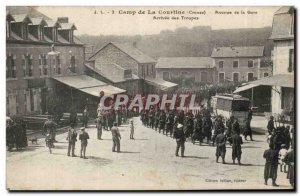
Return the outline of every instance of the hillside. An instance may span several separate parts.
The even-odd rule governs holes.
[[[88,45],[93,45],[97,49],[109,42],[123,42],[136,43],[138,48],[150,56],[155,58],[164,57],[200,56],[209,56],[215,46],[231,46],[229,45],[238,46],[254,46],[265,45],[265,55],[270,57],[273,46],[273,42],[268,39],[271,33],[271,27],[260,28],[238,29],[215,30],[211,30],[211,28],[206,26],[199,26],[191,29],[185,28],[179,28],[174,31],[166,30],[162,31],[160,34],[152,35],[142,35],[128,36],[104,35],[94,36],[84,35],[78,36],[80,40]]]

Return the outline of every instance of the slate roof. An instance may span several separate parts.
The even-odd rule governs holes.
[[[72,29],[73,30],[77,30],[76,25],[75,27],[74,23],[60,23],[61,28],[59,29],[64,30],[71,30]]]
[[[16,14],[12,15],[15,20],[12,22],[17,22],[15,23],[22,22],[27,22],[31,23],[32,22],[28,16],[27,14]]]
[[[264,54],[264,46],[250,46],[246,47],[218,47],[213,49],[211,57],[250,57],[262,57]]]
[[[294,8],[285,6],[286,7],[282,7],[276,12],[275,13],[273,19],[272,29],[272,33],[270,39],[276,40],[293,39],[294,39],[294,15]]]
[[[99,52],[107,46],[111,44],[118,48],[120,50],[125,53],[139,63],[155,63],[156,61],[156,60],[149,56],[145,54],[137,48],[132,45],[133,44],[125,43],[121,43],[111,42],[105,45],[105,46],[101,48],[91,56],[89,60],[95,60],[96,58],[97,53]]]
[[[159,58],[157,63],[155,67],[156,69],[159,68],[170,68],[174,69],[179,68],[211,68],[213,64],[212,58],[210,57],[161,57],[163,58]]]

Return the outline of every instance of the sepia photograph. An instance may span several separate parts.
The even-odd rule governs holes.
[[[295,191],[295,115],[296,111],[295,68],[296,10],[294,6],[119,6],[11,6],[6,6],[6,93],[6,190],[11,191],[220,191],[270,191],[274,190]]]

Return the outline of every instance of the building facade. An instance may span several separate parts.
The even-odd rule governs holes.
[[[25,7],[7,7],[6,20],[6,88],[7,115],[26,114],[41,114],[46,112],[47,96],[51,87],[51,77],[56,76],[75,75],[84,73],[84,49],[83,45],[73,34],[76,28],[75,25],[68,22],[68,18],[58,18],[58,21],[54,21],[40,13],[36,11],[29,12],[29,8]]]
[[[213,66],[216,67],[217,75],[217,83],[231,82],[236,83],[245,82],[249,82],[258,79],[262,77],[267,77],[272,75],[272,67],[263,61],[264,57],[264,46],[235,47],[218,47],[214,48],[211,56],[213,59]]]
[[[272,33],[270,38],[274,41],[273,59],[274,63],[273,73],[275,77],[276,76],[285,77],[292,84],[293,84],[294,80],[295,61],[294,40],[294,22],[295,24],[294,15],[294,7],[281,7],[274,15],[272,29]],[[273,85],[273,89],[277,89],[272,91],[272,113],[289,113],[290,111],[294,112],[294,85],[284,84]]]

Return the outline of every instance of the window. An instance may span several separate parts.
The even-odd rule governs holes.
[[[24,54],[26,55],[22,55],[22,59],[23,73],[24,77],[30,77],[32,76],[33,64],[32,65],[33,60],[33,56],[29,54]]]
[[[170,73],[168,72],[163,72],[163,80],[169,80],[170,78]]]
[[[240,63],[236,60],[234,61],[233,62],[233,68],[238,68],[239,64]]]
[[[189,73],[189,72],[184,71],[182,72],[181,73],[182,78],[183,77],[187,77]]]
[[[75,69],[76,65],[76,61],[75,56],[71,56],[70,65],[70,70],[75,73],[76,72]]]
[[[45,27],[41,26],[39,28],[39,40],[44,40],[44,28]]]
[[[248,66],[249,68],[253,68],[254,67],[254,63],[253,60],[248,60]]]
[[[224,65],[224,61],[219,61],[218,64],[219,64],[219,68],[222,69],[223,69]]]
[[[289,52],[289,63],[288,72],[293,72],[294,70],[294,49],[290,49]]]
[[[247,75],[248,79],[248,83],[249,82],[254,80],[254,73],[248,73]]]
[[[39,56],[39,62],[40,72],[40,76],[45,75],[49,74],[48,73],[47,57],[47,56],[46,54],[42,54],[40,55]]]
[[[233,81],[235,84],[238,83],[239,79],[239,73],[233,73]]]
[[[55,60],[56,70],[56,74],[59,74],[60,76],[61,72],[61,68],[60,57],[58,54],[56,57],[55,55]]]
[[[200,81],[203,82],[208,82],[208,76],[207,72],[201,72],[200,75]]]
[[[23,30],[22,35],[23,33],[23,39],[26,40],[28,39],[28,25],[29,24],[25,23],[23,25]]]
[[[264,74],[263,72],[263,77],[268,77],[269,75],[269,73],[265,72]]]
[[[225,81],[225,73],[219,73],[219,83],[224,83]]]
[[[16,66],[15,62],[16,56],[14,55],[9,55],[7,56],[6,65],[6,78],[16,78]]]

